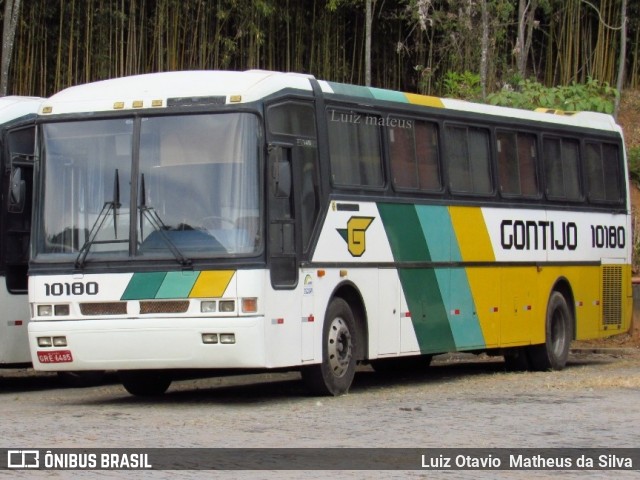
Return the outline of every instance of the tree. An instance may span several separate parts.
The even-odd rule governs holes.
[[[531,46],[533,31],[535,24],[535,11],[537,7],[537,0],[519,0],[518,13],[518,31],[515,50],[517,70],[520,78],[526,78],[526,72],[527,60]]]
[[[19,15],[21,0],[5,0],[4,19],[3,25],[2,48],[2,52],[0,68],[0,96],[7,96],[9,71],[12,56],[17,22]]]
[[[621,11],[621,35],[620,33],[621,42],[619,59],[618,70],[617,83],[616,87],[619,94],[615,99],[614,116],[617,117],[619,109],[620,97],[624,84],[625,67],[626,49],[626,40],[627,30],[626,25],[627,21],[626,14],[626,0],[622,0]]]

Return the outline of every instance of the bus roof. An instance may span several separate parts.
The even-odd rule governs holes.
[[[0,124],[4,124],[29,115],[34,115],[37,113],[41,103],[45,99],[36,97],[16,96],[6,96],[4,97],[0,97]]]
[[[99,81],[68,88],[57,93],[43,103],[39,113],[48,114],[82,113],[147,108],[162,108],[171,105],[192,105],[244,103],[254,101],[284,89],[312,90],[310,75],[259,70],[237,71],[180,71],[145,74]],[[500,117],[618,131],[619,127],[610,115],[592,112],[564,112],[553,110],[534,111],[503,107],[445,98],[434,97],[376,88],[351,85],[327,81],[318,81],[324,94],[344,95],[363,100],[377,100],[447,109],[462,112],[494,115]]]

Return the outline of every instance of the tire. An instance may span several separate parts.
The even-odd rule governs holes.
[[[59,371],[57,374],[60,381],[64,386],[75,388],[93,387],[101,384],[105,375],[105,371]]]
[[[146,397],[151,396],[158,396],[164,394],[172,382],[172,379],[168,372],[157,370],[133,370],[129,371],[118,371],[120,380],[127,392],[133,395]]]
[[[419,355],[403,357],[399,357],[371,360],[371,365],[376,372],[381,374],[410,373],[415,374],[424,373],[430,366],[433,356],[429,354],[422,355]]]
[[[322,359],[321,363],[303,368],[301,372],[304,381],[312,392],[319,395],[331,395],[336,396],[346,394],[351,386],[355,373],[358,347],[354,316],[347,302],[341,298],[334,298],[330,303],[326,313],[323,327],[322,348]]]
[[[564,296],[560,292],[554,291],[550,296],[547,308],[545,330],[545,343],[540,345],[536,345],[529,347],[528,355],[531,369],[537,371],[556,370],[560,370],[564,368],[568,359],[570,344],[573,338],[573,316]]]

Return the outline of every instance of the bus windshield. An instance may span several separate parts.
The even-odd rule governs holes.
[[[41,165],[44,173],[37,236],[35,240],[36,259],[74,261],[80,267],[86,262],[131,257],[156,259],[175,258],[183,264],[187,259],[256,254],[260,250],[259,131],[257,117],[248,113],[219,113],[74,121],[42,124]]]

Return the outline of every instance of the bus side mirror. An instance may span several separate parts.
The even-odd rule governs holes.
[[[291,197],[292,179],[291,163],[286,156],[286,149],[281,146],[271,146],[269,153],[269,157],[272,168],[272,174],[273,190],[275,198],[287,198]]]
[[[22,176],[22,168],[16,167],[11,173],[9,187],[8,204],[7,208],[10,213],[22,213],[24,209],[26,193],[26,183]]]

